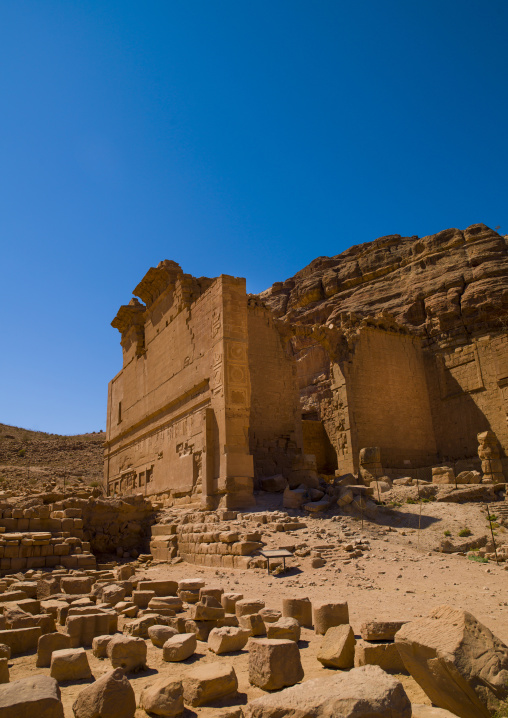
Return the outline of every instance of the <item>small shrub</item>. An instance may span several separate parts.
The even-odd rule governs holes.
[[[450,530],[445,530],[443,535],[448,537],[452,535]]]
[[[468,558],[470,560],[481,563],[488,563],[488,559],[486,557],[482,557],[478,555],[469,555]]]
[[[26,455],[26,449],[23,448],[18,451],[18,456],[22,458]]]
[[[90,481],[90,486],[94,488],[99,486],[100,485],[98,481],[92,481],[91,483]]]
[[[489,521],[496,521],[498,517],[494,514],[492,514],[487,517]]]
[[[418,502],[417,500],[412,498],[408,498],[406,501],[407,504],[417,504]]]
[[[458,533],[458,536],[461,537],[467,537],[471,535],[472,533],[470,529],[466,527],[466,528],[461,529]]]

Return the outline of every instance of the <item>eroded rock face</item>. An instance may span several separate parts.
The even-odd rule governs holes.
[[[392,235],[352,247],[335,257],[318,257],[286,282],[278,282],[259,296],[277,316],[288,322],[323,325],[336,322],[341,313],[353,312],[361,317],[384,311],[393,315],[399,323],[426,334],[430,341],[445,342],[460,334],[464,336],[475,332],[479,329],[498,328],[508,309],[506,282],[508,275],[508,246],[506,238],[481,223],[462,230],[452,228],[423,238]]]
[[[427,618],[422,618],[405,624],[394,637],[400,655],[407,669],[435,705],[447,710],[463,718],[486,718],[496,711],[499,703],[508,697],[508,647],[503,643],[469,613],[449,606],[440,606],[433,610]]]

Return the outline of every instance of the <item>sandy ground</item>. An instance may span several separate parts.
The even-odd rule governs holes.
[[[443,555],[429,549],[442,538],[444,529],[452,531],[453,539],[466,522],[475,534],[485,533],[487,525],[483,505],[433,504],[422,508],[425,528],[419,534],[409,527],[419,520],[419,506],[405,505],[388,517],[380,517],[377,522],[365,522],[362,529],[360,520],[352,518],[306,518],[307,528],[288,533],[271,533],[265,524],[263,537],[270,546],[292,545],[322,552],[327,564],[318,570],[310,568],[311,556],[290,559],[287,572],[274,576],[261,569],[240,571],[208,568],[180,563],[174,565],[158,564],[140,571],[139,576],[179,579],[197,577],[205,578],[207,585],[243,593],[244,597],[262,598],[268,607],[282,609],[282,596],[308,597],[313,601],[348,601],[350,620],[357,636],[362,622],[375,619],[410,620],[426,614],[434,606],[448,604],[470,611],[500,638],[508,644],[508,575],[504,564],[479,564],[459,555]],[[233,664],[239,680],[239,696],[211,707],[186,710],[186,715],[218,716],[264,693],[248,683],[248,651],[218,657],[208,652],[206,644],[198,642],[198,654],[180,664],[168,664],[161,661],[162,651],[147,641],[149,671],[129,675],[138,700],[142,689],[162,675],[179,679],[198,662],[220,661]],[[305,680],[331,674],[316,659],[322,638],[303,628],[300,646]],[[34,672],[34,655],[17,657],[10,661],[11,681]],[[72,703],[85,683],[81,682],[61,686],[66,718],[72,718]],[[411,700],[417,703],[430,703],[411,677],[399,676]],[[359,558],[353,559],[339,547],[346,541],[368,541],[370,545]],[[95,679],[110,669],[109,662],[95,658],[88,649],[89,660]],[[36,669],[48,675],[50,669]],[[139,718],[147,714],[138,709]]]

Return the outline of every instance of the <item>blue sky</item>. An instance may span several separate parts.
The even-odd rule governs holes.
[[[149,267],[165,258],[177,260],[189,274],[213,276],[224,273],[247,277],[248,290],[254,293],[290,276],[318,255],[335,255],[350,246],[387,234],[426,235],[451,226],[462,227],[481,221],[508,234],[507,173],[507,68],[508,4],[503,0],[456,0],[332,2],[325,0],[171,0],[142,2],[99,0],[4,0],[0,5],[0,285],[3,321],[0,360],[0,422],[53,432],[77,433],[104,428],[108,380],[122,367],[118,333],[109,323]]]

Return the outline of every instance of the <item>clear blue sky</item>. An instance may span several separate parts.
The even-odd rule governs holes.
[[[507,232],[508,3],[504,0],[370,0],[354,2],[319,0],[137,0],[4,0],[0,5],[0,272],[2,331],[0,358],[0,422],[65,434],[104,428],[108,381],[121,367],[120,336],[109,323],[148,268],[165,258],[177,260],[189,274],[213,276],[224,273],[247,277],[249,291],[256,292],[290,276],[318,255],[334,255],[351,245],[391,233],[427,235],[451,226],[463,227],[480,221]]]

